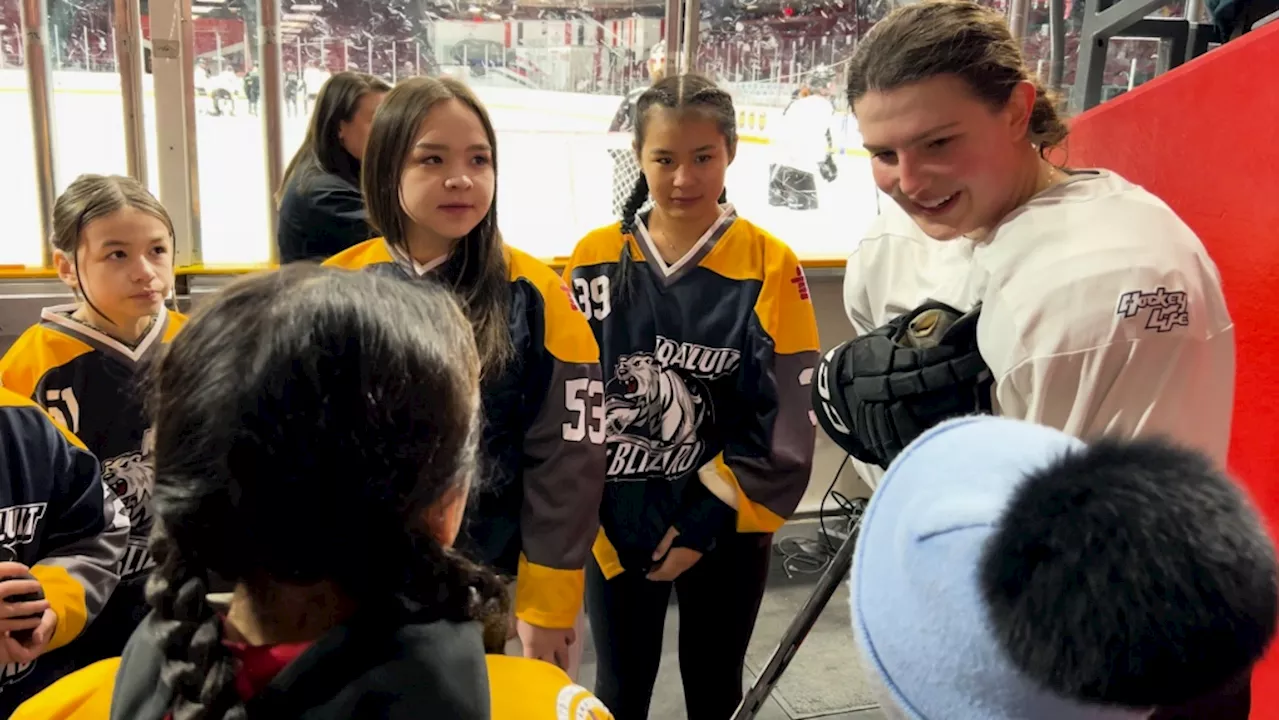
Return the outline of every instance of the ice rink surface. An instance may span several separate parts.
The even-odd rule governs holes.
[[[612,113],[597,115],[489,103],[498,138],[498,214],[505,241],[544,259],[568,255],[579,238],[592,228],[611,223],[612,162],[607,149],[626,145],[628,138],[604,133]],[[241,105],[234,117],[197,116],[200,231],[203,261],[212,265],[261,263],[268,261],[267,200],[262,123]],[[783,239],[803,258],[844,258],[878,210],[866,157],[850,154],[837,156],[838,176],[833,183],[818,182],[819,209],[800,211],[768,206],[767,190],[769,165],[777,151],[766,142],[744,140],[728,173],[727,193],[740,214]],[[0,165],[5,168],[5,190],[0,195],[4,240],[0,244],[0,265],[39,265],[41,254],[30,114],[25,93],[0,90]],[[54,122],[55,172],[59,192],[81,173],[126,173],[126,165],[120,96],[111,92],[55,92]],[[159,187],[153,98],[148,95],[143,103],[148,130],[149,185],[154,193]],[[305,117],[292,117],[285,120],[285,162],[305,135]]]

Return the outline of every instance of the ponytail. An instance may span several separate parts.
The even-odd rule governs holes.
[[[182,556],[160,522],[155,522],[150,546],[157,563],[147,583],[147,598],[161,622],[159,642],[164,658],[160,673],[161,682],[174,689],[175,694],[171,708],[173,720],[244,720],[248,717],[235,687],[235,660],[223,643],[222,621],[207,600],[208,571]]]
[[[616,303],[627,298],[629,294],[632,269],[634,262],[626,236],[634,236],[638,213],[648,200],[649,194],[647,178],[641,173],[622,211],[621,230],[624,240],[618,263],[610,279],[611,293],[611,302]]]
[[[1029,78],[1035,88],[1036,93],[1028,125],[1028,136],[1034,146],[1042,156],[1052,148],[1062,143],[1068,137],[1069,129],[1059,112],[1060,98],[1056,92],[1046,89],[1044,85],[1034,78]]]
[[[409,599],[422,604],[439,619],[457,622],[479,621],[484,625],[491,621],[491,614],[501,613],[504,619],[508,607],[506,586],[495,573],[469,560],[453,549],[447,549],[433,539],[414,532],[412,541],[417,561],[410,569],[410,577],[405,592]]]

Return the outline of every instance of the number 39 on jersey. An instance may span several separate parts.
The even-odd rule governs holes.
[[[611,313],[610,296],[610,280],[608,275],[600,275],[593,278],[587,278],[577,277],[573,278],[573,287],[577,303],[581,311],[588,320],[603,321]]]

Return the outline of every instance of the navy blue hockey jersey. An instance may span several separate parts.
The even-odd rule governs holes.
[[[131,526],[128,547],[117,570],[122,580],[106,608],[78,646],[87,663],[119,654],[133,631],[150,609],[144,598],[146,578],[154,564],[147,547],[152,523],[149,499],[154,482],[151,432],[138,385],[140,369],[173,337],[185,321],[184,315],[165,309],[134,348],[71,318],[76,304],[45,308],[40,323],[29,328],[0,360],[0,385],[34,401],[79,438],[101,463],[104,483],[120,498],[128,514]]]
[[[648,569],[651,553],[672,525],[681,532],[675,544],[707,551],[721,532],[773,532],[796,508],[809,481],[815,437],[809,390],[819,351],[816,321],[804,274],[794,253],[780,241],[737,215],[727,204],[720,218],[682,259],[670,265],[661,259],[640,215],[635,236],[622,234],[619,223],[595,230],[579,242],[564,273],[600,345],[606,385],[607,482],[595,555],[608,578],[627,568]],[[624,246],[634,259],[624,296],[610,286]]]
[[[572,628],[581,606],[585,580],[584,567],[598,527],[598,509],[604,481],[603,398],[597,344],[559,277],[542,262],[509,246],[506,251],[511,297],[509,327],[516,357],[501,373],[484,377],[481,388],[484,416],[484,446],[496,478],[479,492],[469,511],[462,545],[484,563],[517,576],[516,615],[532,625],[551,628]],[[378,237],[332,257],[325,265],[385,273],[413,282],[439,282],[435,267],[422,267]]]
[[[87,626],[100,613],[118,582],[117,567],[128,540],[128,521],[118,500],[105,489],[96,459],[83,445],[32,401],[0,387],[0,560],[19,562],[30,567],[59,621],[45,654],[31,663],[0,666],[0,716],[7,717],[21,702],[78,665],[61,649],[80,636]]]

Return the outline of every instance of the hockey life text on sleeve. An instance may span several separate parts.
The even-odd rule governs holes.
[[[522,274],[535,285],[542,299],[544,317],[542,345],[532,350],[544,356],[529,363],[550,366],[549,380],[538,411],[524,437],[523,501],[520,524],[523,551],[518,565],[515,610],[520,620],[545,628],[572,628],[581,607],[585,581],[584,568],[598,529],[598,516],[605,477],[604,391],[596,342],[587,322],[575,304],[571,292],[553,271],[534,259],[512,251],[512,274]]]
[[[812,392],[812,402],[817,421],[834,442],[857,460],[885,468],[917,436],[942,421],[960,415],[991,412],[992,375],[977,347],[977,325],[981,305],[965,314],[941,302],[931,301],[894,319],[886,325],[833,348],[821,358]]]

